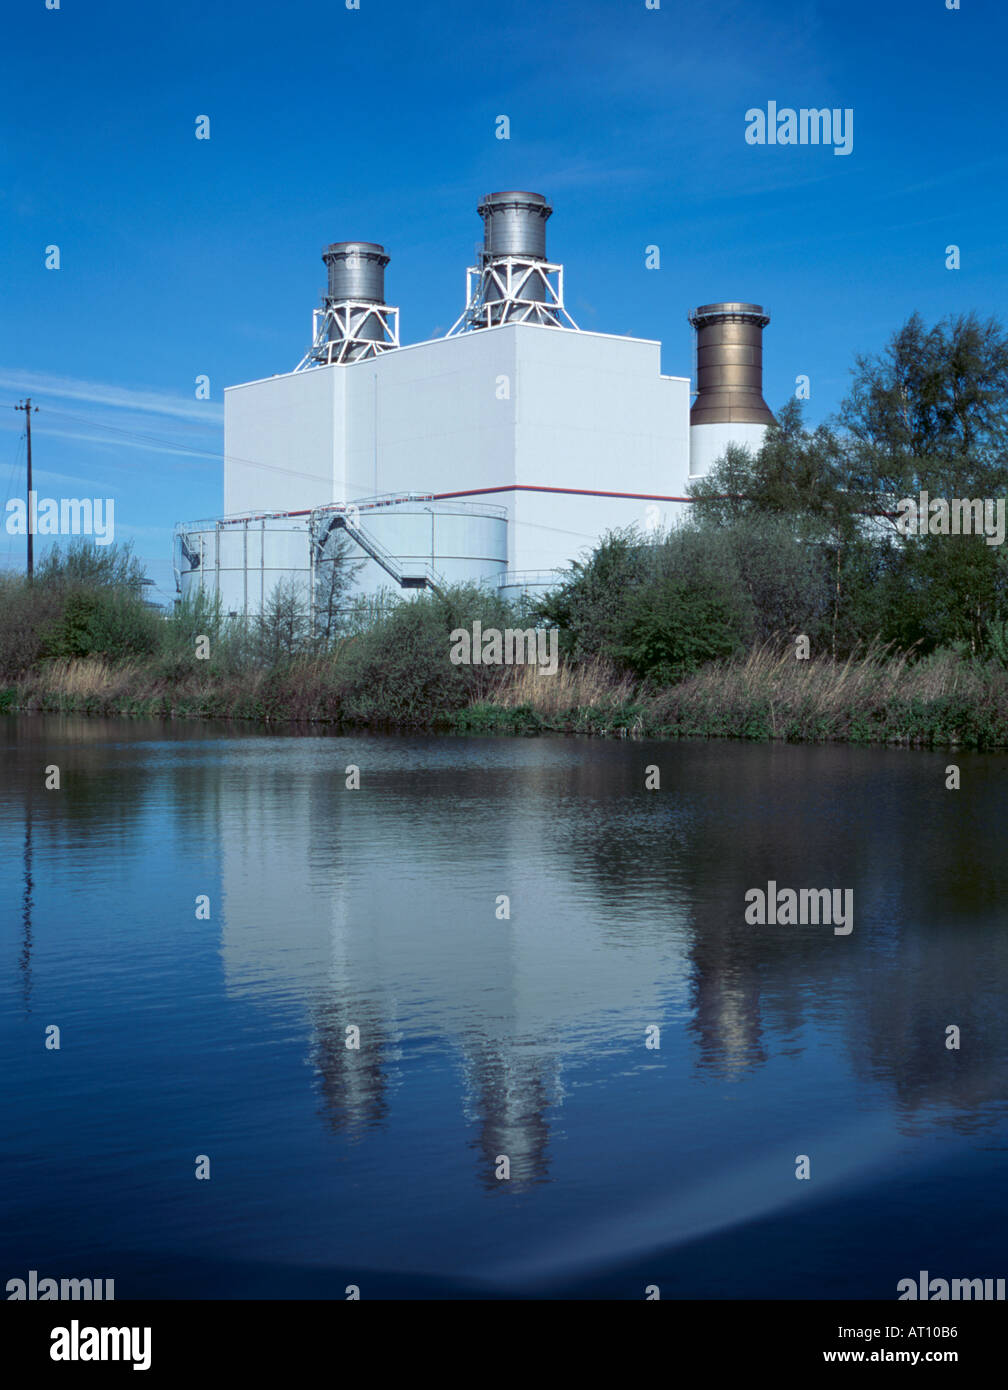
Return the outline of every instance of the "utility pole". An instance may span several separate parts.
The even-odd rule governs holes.
[[[30,417],[33,410],[30,396],[24,402],[14,407],[15,410],[23,410],[26,415],[27,476],[27,576],[30,582],[33,577],[34,562],[32,514],[31,502],[32,484],[32,463]],[[34,407],[34,413],[38,413],[38,407]]]

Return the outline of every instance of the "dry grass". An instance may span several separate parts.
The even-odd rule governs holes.
[[[840,663],[823,656],[797,661],[793,644],[768,644],[738,658],[711,664],[679,684],[662,689],[643,687],[598,659],[577,666],[561,665],[554,676],[543,676],[533,664],[502,668],[483,697],[450,714],[455,727],[472,732],[533,732],[551,730],[624,736],[725,738],[910,743],[934,746],[1008,747],[1008,673],[994,664],[980,664],[945,653],[915,661],[878,645]],[[215,673],[191,668],[175,672],[157,663],[118,665],[94,658],[44,664],[8,695],[6,707],[63,711],[74,709],[109,714],[228,718],[270,722],[355,722],[356,711],[346,707],[341,673],[331,658],[304,658],[281,669]],[[388,695],[378,691],[370,721],[382,717]]]
[[[575,667],[561,663],[556,673],[550,676],[542,675],[533,663],[505,668],[489,699],[493,705],[504,708],[530,707],[543,716],[550,716],[571,710],[614,706],[629,701],[634,694],[635,684],[632,679],[617,674],[603,661],[595,659]]]
[[[798,661],[793,643],[769,643],[743,656],[711,664],[674,686],[659,688],[638,685],[599,662],[562,670],[549,679],[526,667],[508,669],[488,699],[460,717],[460,726],[469,730],[494,729],[527,731],[525,726],[624,736],[731,738],[807,741],[831,740],[995,747],[1008,746],[1008,673],[946,652],[918,661],[877,644],[843,662],[824,656]]]
[[[113,698],[130,690],[136,684],[137,668],[134,664],[112,664],[102,659],[85,658],[81,659],[56,661],[42,665],[34,677],[33,686],[45,696],[64,696],[70,699],[102,699]]]
[[[741,661],[719,662],[706,668],[681,684],[680,693],[719,700],[770,701],[787,708],[798,708],[824,716],[860,707],[882,705],[893,699],[920,699],[930,701],[957,693],[975,679],[969,667],[950,655],[913,663],[906,653],[894,654],[878,645],[838,663],[825,656],[797,660],[793,646],[783,651],[769,644],[754,649]]]
[[[887,740],[1002,738],[1008,703],[1008,682],[1003,673],[942,653],[919,661],[877,645],[842,662],[823,657],[797,661],[794,646],[764,645],[741,659],[715,663],[676,686],[647,698],[647,724],[733,736],[802,739],[878,737]]]

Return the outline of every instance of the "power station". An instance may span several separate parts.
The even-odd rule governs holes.
[[[328,282],[313,317],[311,346],[293,371],[225,390],[224,517],[175,527],[174,560],[178,590],[185,597],[199,587],[219,594],[225,613],[247,617],[259,613],[280,581],[295,581],[312,611],[338,533],[350,539],[350,560],[360,561],[354,593],[431,588],[476,581],[511,597],[552,587],[570,562],[614,527],[646,526],[658,503],[667,517],[682,509],[688,481],[705,474],[730,442],[757,447],[773,418],[762,397],[762,331],[770,319],[760,305],[738,301],[703,304],[688,317],[697,334],[697,392],[691,408],[689,378],[661,374],[660,342],[579,330],[564,305],[564,266],[547,258],[546,224],[554,209],[540,193],[507,191],[488,194],[478,206],[485,234],[474,265],[467,268],[465,306],[445,337],[406,346],[399,341],[399,309],[386,303],[384,277],[390,256],[378,242],[337,242],[324,248]]]

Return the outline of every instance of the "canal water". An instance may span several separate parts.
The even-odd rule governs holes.
[[[1006,1277],[1008,1115],[1006,756],[865,748],[538,739],[277,735],[196,725],[7,716],[0,721],[3,1107],[0,1196],[4,1278],[114,1278],[116,1297],[227,1297],[470,1296],[679,1297],[896,1298],[900,1279]],[[746,922],[748,891],[851,889],[854,926]]]

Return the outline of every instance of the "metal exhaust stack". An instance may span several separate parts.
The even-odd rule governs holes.
[[[390,259],[383,246],[370,242],[339,242],[325,247],[322,257],[328,271],[328,285],[322,296],[322,307],[313,312],[313,344],[296,370],[322,365],[343,364],[360,360],[399,346],[398,309],[385,304],[384,271]]]
[[[731,442],[758,449],[767,427],[775,421],[762,396],[762,333],[770,318],[761,305],[736,300],[701,305],[688,316],[697,333],[697,394],[690,413],[690,477],[703,476]]]
[[[561,320],[577,329],[563,305],[563,267],[547,260],[545,223],[554,211],[544,195],[523,191],[502,191],[486,195],[476,210],[484,221],[484,241],[478,265],[467,270],[466,309],[446,335],[514,322],[525,322],[554,327],[561,327]]]

